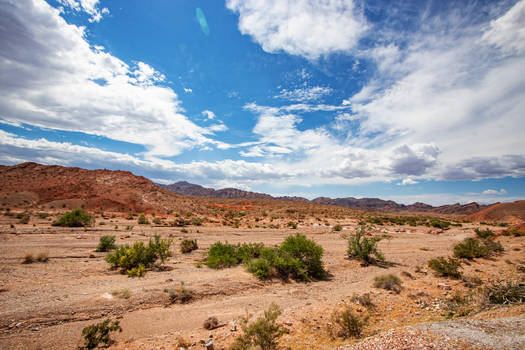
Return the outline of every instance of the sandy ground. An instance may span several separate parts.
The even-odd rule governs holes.
[[[370,292],[377,305],[377,314],[363,335],[369,336],[400,327],[442,319],[438,300],[457,290],[467,290],[461,282],[437,278],[425,268],[429,258],[451,254],[452,245],[466,237],[473,236],[473,225],[456,227],[439,234],[430,234],[427,227],[380,226],[374,234],[390,236],[378,244],[393,267],[385,268],[375,266],[361,267],[358,262],[346,259],[346,241],[340,234],[349,233],[357,224],[354,219],[341,222],[346,230],[333,234],[328,227],[300,227],[296,229],[248,229],[214,226],[188,227],[185,234],[179,228],[135,226],[131,231],[124,230],[128,220],[116,218],[88,230],[50,227],[46,220],[10,228],[6,218],[0,220],[0,349],[75,349],[81,344],[81,332],[84,327],[107,318],[119,318],[124,332],[115,335],[114,349],[175,349],[179,336],[194,344],[194,348],[202,348],[200,341],[213,337],[216,349],[226,347],[240,331],[233,331],[229,323],[246,314],[258,315],[274,301],[284,310],[280,318],[291,332],[282,339],[281,346],[296,349],[328,349],[354,342],[328,338],[326,330],[332,311],[344,304],[355,293]],[[323,262],[331,277],[327,280],[309,283],[284,283],[277,280],[260,282],[242,267],[219,270],[213,270],[199,264],[210,245],[219,240],[231,242],[263,242],[267,245],[278,245],[287,235],[304,233],[324,248]],[[155,233],[174,238],[174,256],[168,260],[166,271],[150,271],[142,278],[130,278],[110,269],[104,259],[105,253],[94,252],[100,236],[106,234],[116,234],[118,244],[150,239]],[[484,279],[517,275],[516,264],[525,264],[525,237],[500,237],[506,252],[491,260],[479,259],[464,267],[466,275],[475,275]],[[394,273],[403,279],[403,291],[399,294],[373,288],[373,277],[386,273]],[[195,300],[187,304],[169,304],[164,288],[176,288],[181,283],[195,291]],[[51,259],[46,263],[20,264],[26,252],[35,255],[45,251]],[[196,239],[200,248],[190,254],[179,253],[179,241],[187,238]],[[212,331],[203,330],[203,321],[215,315],[225,326]],[[523,307],[506,309],[494,317],[513,316],[523,320]],[[111,296],[112,291],[128,290],[131,295],[128,299]]]

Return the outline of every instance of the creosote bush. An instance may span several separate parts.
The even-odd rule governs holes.
[[[198,249],[197,241],[195,240],[183,240],[180,244],[180,249],[181,253],[187,254],[185,253],[190,253],[194,250]]]
[[[401,286],[402,282],[400,278],[398,276],[391,274],[385,274],[377,276],[374,279],[374,287],[393,291],[397,293],[401,293]]]
[[[367,237],[363,235],[366,233],[365,227],[361,226],[360,228],[355,231],[355,233],[350,235],[348,239],[348,247],[347,254],[350,259],[356,259],[361,260],[364,265],[367,265],[375,263],[378,261],[384,261],[384,255],[377,249],[377,243],[382,239],[378,237]]]
[[[119,321],[111,321],[110,319],[106,319],[106,320],[100,323],[91,325],[86,327],[82,330],[82,335],[84,339],[85,343],[85,347],[88,349],[94,349],[100,345],[109,346],[112,342],[110,338],[110,333],[118,331],[118,332],[122,332],[122,329],[119,324]]]
[[[97,245],[96,251],[99,252],[105,252],[116,249],[117,248],[115,244],[115,236],[113,235],[105,235],[100,237],[98,247]]]
[[[331,321],[335,325],[329,328],[329,332],[332,338],[339,337],[346,339],[349,338],[360,338],[364,327],[367,323],[369,318],[368,315],[361,314],[354,311],[351,306],[347,305],[342,311],[334,311],[331,316]]]
[[[139,277],[143,275],[146,268],[153,266],[160,259],[160,264],[164,264],[165,260],[172,255],[170,248],[173,239],[160,239],[159,235],[155,233],[154,240],[150,239],[147,246],[141,241],[136,242],[131,246],[127,244],[120,246],[114,252],[107,255],[105,260],[115,268],[120,268],[131,277]]]
[[[241,326],[243,334],[237,337],[234,342],[229,348],[229,350],[246,350],[258,348],[262,350],[272,350],[277,349],[278,339],[287,332],[283,326],[276,323],[277,318],[281,313],[280,307],[273,302],[267,310],[265,310],[264,315],[260,317],[251,323],[248,323],[248,318],[241,319]]]
[[[90,215],[82,209],[76,209],[72,211],[65,214],[59,219],[52,223],[52,226],[73,227],[82,227],[93,226],[95,221],[94,217]]]
[[[475,238],[466,238],[465,240],[455,245],[453,250],[455,258],[465,258],[471,260],[475,258],[487,257],[491,256],[496,253],[504,251],[502,244],[498,242],[487,239],[481,241]]]
[[[455,278],[456,279],[461,278],[462,274],[459,270],[461,264],[458,260],[448,257],[449,258],[442,257],[438,257],[428,261],[428,267],[435,271],[438,276]]]

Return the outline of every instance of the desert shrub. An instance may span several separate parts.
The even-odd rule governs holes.
[[[194,250],[198,249],[197,241],[195,240],[183,240],[180,245],[180,249],[181,253],[187,254],[185,253],[190,253]]]
[[[41,252],[37,255],[36,259],[38,262],[45,263],[49,261],[48,253],[46,252]]]
[[[443,306],[443,314],[446,318],[450,319],[451,318],[467,316],[476,310],[482,309],[483,307],[476,295],[472,293],[464,294],[460,292],[456,292],[449,298],[444,301]]]
[[[41,219],[44,219],[48,217],[49,215],[48,213],[44,212],[39,212],[38,214],[37,212],[37,216]]]
[[[155,218],[152,220],[153,224],[157,225],[161,225],[162,223],[162,219],[160,218]]]
[[[149,220],[146,218],[144,214],[140,214],[139,218],[138,219],[138,224],[141,225],[145,225],[150,224]]]
[[[269,261],[263,258],[256,258],[258,259],[251,260],[247,265],[247,270],[261,280],[269,278],[271,276],[272,268],[272,267]]]
[[[287,226],[293,229],[297,229],[298,224],[295,222],[291,221],[289,222],[288,222]]]
[[[203,326],[204,328],[208,330],[212,330],[218,327],[219,325],[219,320],[215,317],[210,317],[204,321]]]
[[[382,238],[374,237],[369,237],[363,236],[365,232],[364,226],[362,226],[356,230],[354,234],[350,235],[348,239],[348,247],[347,254],[350,259],[357,259],[362,261],[366,265],[372,264],[377,261],[384,261],[384,257],[382,253],[377,249],[377,244]]]
[[[521,231],[518,227],[514,226],[509,228],[503,232],[503,235],[507,236],[511,236],[518,237],[525,236],[525,232],[522,228]]]
[[[465,258],[470,260],[474,258],[488,257],[494,254],[494,253],[503,251],[502,245],[498,242],[487,240],[481,241],[475,238],[466,238],[465,240],[455,245],[453,250],[455,258]]]
[[[517,281],[509,280],[502,280],[493,282],[485,286],[482,292],[487,299],[491,304],[499,304],[522,303],[525,301],[525,284]]]
[[[111,292],[111,295],[115,297],[121,298],[122,299],[129,299],[131,295],[130,291],[127,289],[123,289],[121,290],[115,290]]]
[[[370,310],[371,310],[375,309],[375,305],[372,300],[371,297],[370,293],[365,293],[361,295],[355,294],[353,295],[350,300],[354,303],[356,303],[365,307]]]
[[[31,264],[35,262],[35,260],[33,254],[29,253],[26,253],[22,262],[22,264]]]
[[[395,291],[395,292],[400,294],[402,281],[401,280],[398,276],[391,274],[385,274],[377,276],[374,279],[374,287],[379,288],[381,288],[387,290]]]
[[[474,230],[477,236],[478,237],[484,239],[489,238],[493,236],[494,236],[494,232],[487,228],[488,229],[483,230],[479,228],[477,228]]]
[[[115,240],[115,236],[113,235],[105,235],[100,237],[98,247],[97,245],[96,251],[99,252],[105,252],[116,249]]]
[[[240,262],[237,256],[237,246],[226,243],[219,242],[215,243],[210,247],[206,261],[206,265],[211,268],[221,268],[234,266],[239,264]]]
[[[462,280],[467,288],[473,288],[481,285],[483,282],[479,277],[475,276],[464,276],[463,275]]]
[[[172,255],[170,248],[172,241],[171,239],[162,240],[158,234],[155,234],[154,239],[150,239],[147,246],[141,241],[136,242],[131,246],[127,244],[117,247],[114,253],[108,254],[105,259],[111,265],[116,268],[120,268],[131,276],[142,276],[146,268],[151,267],[159,258],[162,265],[168,257]]]
[[[27,213],[23,213],[16,216],[19,220],[19,224],[28,224],[30,219],[30,215]]]
[[[443,277],[460,278],[462,274],[459,270],[461,266],[460,262],[457,260],[449,257],[448,259],[441,256],[428,261],[428,267],[435,271],[437,275]]]
[[[106,320],[100,323],[91,325],[86,327],[82,330],[82,335],[84,339],[85,343],[85,347],[88,349],[93,349],[97,347],[101,344],[107,346],[111,344],[110,333],[118,331],[118,332],[122,332],[122,329],[119,325],[119,321],[111,321],[110,319],[106,319]]]
[[[451,225],[450,222],[446,221],[439,220],[437,219],[432,219],[429,224],[430,226],[442,229],[447,229]]]
[[[52,226],[73,227],[81,227],[92,226],[95,221],[94,217],[90,215],[82,209],[76,209],[72,211],[65,214],[59,219],[52,223]]]
[[[342,226],[338,224],[339,225],[336,225],[332,228],[334,229],[332,230],[337,232],[342,230]]]
[[[243,334],[237,337],[234,342],[229,348],[231,350],[246,350],[255,348],[259,348],[262,350],[272,350],[277,349],[278,342],[277,339],[287,332],[284,327],[276,323],[277,318],[281,313],[279,306],[273,303],[265,310],[264,315],[260,317],[250,324],[247,318],[241,319],[241,325]]]
[[[169,300],[171,304],[177,303],[182,304],[187,303],[193,299],[194,295],[194,291],[191,289],[187,288],[184,286],[184,282],[181,281],[179,286],[177,288],[173,289],[165,289],[165,292],[167,292],[169,296]]]
[[[335,336],[341,337],[345,339],[350,338],[360,338],[362,334],[362,330],[368,321],[368,316],[357,313],[348,305],[341,311],[334,311],[331,316],[331,320],[336,327],[333,327],[329,330],[333,338]]]
[[[194,217],[195,218],[190,218],[192,219],[188,222],[192,225],[195,226],[201,226],[203,222],[204,221],[200,218]]]
[[[312,240],[307,239],[305,235],[297,234],[297,235],[287,237],[281,244],[278,249],[278,255],[274,265],[279,271],[280,275],[287,275],[299,280],[321,279],[325,277],[326,273],[321,259],[323,254],[323,248]]]

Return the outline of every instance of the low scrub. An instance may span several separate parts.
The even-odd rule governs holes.
[[[429,222],[429,226],[438,228],[443,229],[447,229],[449,228],[451,224],[450,222],[437,219],[434,219]]]
[[[76,209],[72,211],[65,214],[60,218],[52,223],[52,226],[73,227],[82,227],[93,226],[95,221],[94,217],[90,215],[82,209]]]
[[[348,245],[347,254],[350,259],[356,259],[361,261],[365,265],[377,263],[377,261],[385,261],[383,254],[378,250],[377,243],[382,239],[378,237],[368,237],[363,235],[366,233],[364,225],[359,228],[354,232],[356,233],[350,235],[348,239]]]
[[[475,258],[488,257],[493,255],[504,250],[502,245],[498,242],[486,239],[482,241],[478,239],[474,238],[466,238],[465,240],[455,245],[453,250],[455,258],[463,258],[471,260]]]
[[[159,235],[155,233],[154,240],[150,239],[146,246],[142,241],[135,242],[132,246],[126,244],[118,247],[115,252],[107,255],[105,260],[115,268],[121,268],[122,271],[133,277],[139,277],[143,275],[146,268],[153,266],[160,259],[160,265],[164,263],[166,259],[172,255],[170,248],[173,239],[160,239]]]
[[[373,310],[375,309],[375,305],[372,300],[370,293],[365,293],[361,295],[355,294],[351,297],[351,302],[361,305],[365,307],[369,310]]]
[[[180,245],[180,251],[185,254],[190,253],[193,251],[198,249],[198,245],[196,240],[183,240]]]
[[[402,283],[401,279],[397,276],[392,274],[385,274],[377,276],[374,279],[374,287],[392,291],[393,291],[400,294],[402,286],[401,288]]]
[[[273,277],[278,277],[284,279],[291,278],[297,280],[308,281],[312,279],[321,279],[325,277],[326,273],[321,259],[323,254],[323,248],[313,241],[308,239],[303,235],[298,234],[296,235],[287,237],[278,248],[265,247],[262,243],[243,244],[233,245],[225,243],[217,242],[210,248],[206,262],[207,266],[213,268],[217,268],[233,266],[243,263],[245,264],[249,272],[253,273],[258,279],[265,279]]]
[[[331,316],[332,324],[329,328],[329,332],[332,338],[339,337],[346,339],[349,338],[361,338],[363,329],[368,321],[368,315],[360,313],[355,312],[351,307],[347,305],[342,311],[334,311]]]
[[[243,333],[237,337],[229,348],[229,350],[246,350],[250,349],[273,350],[278,348],[278,339],[287,332],[284,327],[276,322],[278,317],[281,313],[279,306],[273,303],[265,310],[264,315],[258,318],[253,323],[248,323],[248,318],[241,318],[241,326]]]
[[[517,281],[511,280],[503,280],[499,281],[493,282],[484,287],[483,292],[487,299],[491,304],[504,304],[521,303],[525,302],[525,283],[521,283]]]
[[[122,332],[122,329],[119,324],[119,321],[111,321],[110,319],[106,319],[106,320],[100,323],[91,325],[86,327],[82,330],[82,335],[84,339],[85,348],[89,349],[93,349],[101,345],[105,346],[105,347],[109,346],[112,342],[110,335],[113,332]]]
[[[99,252],[105,252],[116,249],[117,247],[115,244],[115,239],[116,239],[114,235],[105,235],[100,237],[98,247],[97,245],[96,251]]]
[[[151,223],[149,221],[144,214],[141,214],[138,218],[137,222],[138,222],[139,225],[147,225]]]
[[[191,289],[187,288],[184,286],[184,282],[181,282],[179,286],[177,288],[173,289],[169,288],[164,290],[169,296],[169,300],[171,304],[177,303],[182,304],[188,303],[189,302],[193,299],[194,295],[194,291]]]
[[[449,257],[449,258],[442,257],[438,257],[428,261],[428,265],[438,276],[455,278],[456,279],[461,278],[462,274],[459,270],[461,263],[457,260]]]
[[[473,231],[475,232],[477,237],[484,239],[490,238],[494,236],[494,232],[487,228],[488,229],[483,230],[479,228],[477,228]]]

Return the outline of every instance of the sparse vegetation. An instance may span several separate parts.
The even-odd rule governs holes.
[[[449,257],[449,258],[442,257],[438,257],[428,261],[428,267],[434,270],[437,275],[443,277],[449,277],[457,279],[461,277],[462,273],[459,270],[461,263],[457,260]]]
[[[333,227],[333,231],[337,232],[342,230],[342,226],[338,224]]]
[[[402,286],[401,288],[402,283],[401,279],[397,276],[392,274],[385,274],[377,276],[374,279],[374,287],[392,291],[393,291],[400,294]]]
[[[196,250],[198,249],[198,245],[196,240],[183,240],[180,244],[180,251],[185,254],[190,253],[194,250]]]
[[[147,225],[151,223],[149,221],[144,214],[140,214],[139,218],[138,216],[138,221],[137,221],[139,225]]]
[[[381,238],[375,237],[367,237],[363,235],[366,233],[365,227],[361,226],[360,228],[356,230],[354,234],[350,235],[348,239],[348,247],[347,254],[350,259],[357,259],[361,261],[365,265],[376,263],[378,261],[384,261],[384,257],[377,247],[377,243],[381,240]]]
[[[478,237],[484,239],[490,238],[494,236],[494,232],[487,228],[488,229],[483,230],[479,228],[475,228],[475,230],[474,230],[477,236]]]
[[[95,221],[94,217],[90,215],[82,209],[76,209],[72,211],[65,214],[58,220],[52,223],[53,226],[72,227],[82,227],[93,226]]]
[[[370,310],[374,310],[375,309],[375,305],[372,300],[370,293],[365,293],[361,295],[355,294],[351,297],[351,302],[361,305],[365,307]]]
[[[91,325],[86,327],[82,330],[82,335],[84,339],[85,348],[90,349],[94,349],[100,345],[109,346],[112,342],[110,335],[113,332],[122,332],[122,329],[119,324],[119,321],[111,321],[110,319],[106,319],[106,320],[100,323]]]
[[[29,253],[26,253],[22,262],[22,264],[30,264],[34,263],[35,260],[33,254]]]
[[[109,263],[115,268],[120,268],[130,276],[142,276],[146,268],[153,266],[159,259],[162,265],[168,257],[172,255],[170,248],[172,241],[171,239],[160,239],[159,235],[155,233],[154,240],[150,239],[147,246],[141,241],[135,242],[132,246],[126,245],[119,246],[114,253],[108,254],[105,259]]]
[[[276,321],[281,312],[279,306],[273,303],[265,311],[263,316],[258,318],[253,323],[248,323],[248,318],[241,319],[241,325],[243,334],[237,337],[234,342],[229,348],[229,350],[245,350],[257,348],[264,350],[272,350],[277,349],[278,341],[279,338],[286,333],[285,328],[277,323]]]
[[[129,299],[131,295],[130,291],[127,289],[124,289],[120,290],[115,290],[111,292],[111,295],[118,298],[125,299]]]
[[[475,258],[488,257],[495,253],[503,251],[503,246],[498,242],[490,240],[485,240],[481,241],[475,238],[468,238],[454,246],[454,256],[457,258],[463,258],[471,260]]]
[[[331,316],[331,319],[334,325],[329,330],[332,337],[335,338],[335,336],[340,337],[345,339],[350,338],[360,338],[364,327],[368,321],[368,315],[361,314],[354,311],[350,305],[346,305],[342,311],[334,311]]]
[[[114,235],[105,235],[100,237],[98,247],[97,245],[96,251],[99,252],[105,252],[116,249],[115,240],[116,239]]]
[[[191,289],[187,288],[184,286],[184,282],[181,281],[179,286],[176,289],[168,288],[164,290],[169,296],[169,300],[171,304],[177,303],[182,304],[187,303],[193,299],[194,295],[194,291]]]
[[[499,280],[501,281],[496,281],[489,284],[484,287],[483,292],[488,301],[492,304],[502,304],[521,303],[525,302],[525,284],[514,280]]]

